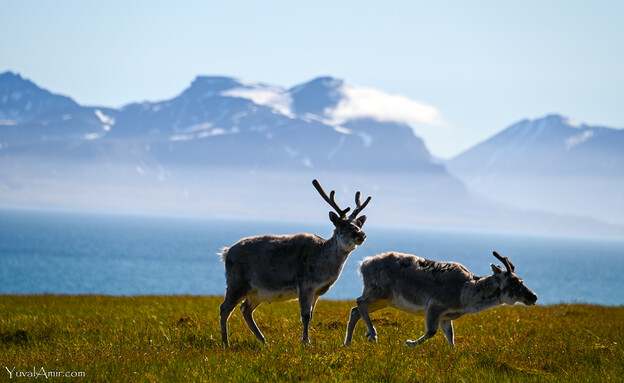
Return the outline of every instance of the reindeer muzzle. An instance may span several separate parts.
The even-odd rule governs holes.
[[[355,241],[356,244],[359,245],[363,244],[366,238],[366,234],[364,232],[360,232],[356,234]]]

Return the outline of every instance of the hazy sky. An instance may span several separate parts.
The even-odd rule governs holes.
[[[442,124],[414,126],[434,155],[448,158],[521,119],[559,113],[582,122],[624,128],[624,1],[391,1],[197,1],[47,1],[0,1],[0,72],[12,70],[53,92],[68,95],[81,104],[117,107],[133,101],[169,99],[180,93],[198,75],[224,75],[288,87],[328,74],[354,84],[417,100],[437,109]]]

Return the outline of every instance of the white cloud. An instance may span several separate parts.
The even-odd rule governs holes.
[[[389,121],[433,125],[442,125],[442,122],[439,111],[434,107],[408,98],[400,95],[391,95],[372,88],[350,86],[345,84],[340,90],[343,96],[343,98],[336,107],[325,110],[325,114],[334,120],[334,123],[340,123],[350,119],[363,118],[371,118],[381,121]]]
[[[270,107],[280,113],[288,116],[292,116],[291,109],[292,100],[289,94],[280,88],[272,87],[261,87],[260,86],[253,88],[235,88],[224,91],[220,94],[223,96],[242,98],[250,100],[256,104]]]
[[[573,127],[578,128],[582,127],[582,125],[581,123],[571,119],[568,118],[564,120],[564,121],[567,125]]]

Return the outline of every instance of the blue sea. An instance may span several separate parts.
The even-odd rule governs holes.
[[[225,290],[224,268],[217,254],[221,248],[232,245],[242,237],[263,234],[293,234],[301,232],[310,232],[329,238],[333,227],[329,221],[324,224],[243,221],[161,217],[86,214],[82,213],[0,210],[0,294],[203,295],[223,295]],[[357,271],[358,264],[365,257],[391,250],[410,253],[434,260],[460,262],[477,275],[491,274],[489,264],[498,262],[492,255],[493,249],[509,257],[516,266],[516,272],[539,297],[538,304],[547,304],[580,302],[607,305],[624,305],[624,240],[534,236],[476,232],[440,231],[379,227],[367,224],[364,228],[368,236],[366,242],[351,254],[340,278],[323,298],[353,300],[361,294],[362,283]]]

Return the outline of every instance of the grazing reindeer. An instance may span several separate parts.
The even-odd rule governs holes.
[[[240,309],[247,325],[259,341],[265,343],[265,338],[258,328],[253,318],[253,312],[260,303],[299,299],[303,329],[301,342],[305,344],[309,343],[308,329],[318,297],[327,292],[339,277],[349,254],[365,241],[366,235],[361,229],[367,216],[356,217],[371,200],[370,195],[362,205],[359,190],[355,196],[356,207],[350,217],[345,215],[351,208],[341,209],[334,200],[335,191],[331,190],[329,198],[316,179],[312,183],[323,198],[338,214],[330,211],[329,218],[335,227],[332,237],[327,240],[313,234],[279,235],[267,235],[244,238],[231,247],[223,249],[222,260],[225,264],[227,286],[225,298],[220,307],[220,325],[223,344],[228,347],[227,321],[233,309],[243,300]]]
[[[376,341],[377,333],[368,314],[388,306],[410,313],[426,316],[426,333],[416,341],[407,340],[406,345],[411,346],[419,344],[435,335],[439,326],[450,345],[454,346],[454,339],[452,321],[466,314],[474,314],[502,304],[514,305],[518,301],[528,306],[534,305],[538,298],[534,292],[527,288],[514,272],[515,268],[509,259],[493,252],[494,256],[504,264],[506,271],[491,263],[493,274],[486,277],[478,277],[471,273],[462,264],[451,262],[440,262],[424,259],[413,255],[394,252],[389,252],[366,258],[362,263],[359,269],[364,281],[363,295],[357,299],[357,305],[351,311],[346,334],[345,345],[350,344],[356,323],[361,317],[366,324],[368,331],[366,335],[370,341]]]

